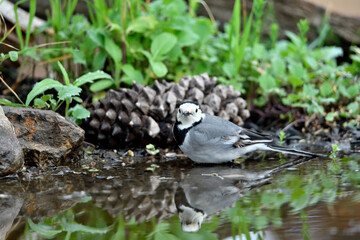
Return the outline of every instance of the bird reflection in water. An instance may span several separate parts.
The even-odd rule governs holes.
[[[201,227],[202,223],[207,216],[222,210],[233,206],[239,198],[243,196],[252,189],[256,188],[269,182],[271,172],[274,170],[266,170],[258,171],[232,168],[228,166],[217,166],[215,167],[204,167],[194,168],[188,172],[184,178],[180,182],[175,195],[175,202],[183,231],[188,232],[197,232]]]

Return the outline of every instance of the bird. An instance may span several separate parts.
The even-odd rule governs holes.
[[[232,161],[254,151],[274,151],[288,154],[292,154],[305,157],[318,157],[324,155],[299,150],[292,148],[276,145],[270,135],[250,130],[239,126],[231,122],[220,117],[203,113],[198,103],[193,101],[184,101],[179,105],[176,116],[176,119],[172,129],[174,138],[177,144],[184,154],[193,161],[197,163],[205,163],[218,164]]]

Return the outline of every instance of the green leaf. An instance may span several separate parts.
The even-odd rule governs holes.
[[[293,63],[289,65],[289,69],[291,76],[295,77],[293,78],[302,79],[306,79],[306,75],[307,73],[305,69],[301,63]]]
[[[85,74],[78,78],[74,81],[73,85],[79,87],[83,85],[84,84],[89,83],[93,83],[95,79],[96,80],[103,79],[108,79],[112,80],[112,77],[108,74],[102,71],[98,71],[94,72],[90,72],[86,74]]]
[[[132,81],[135,81],[139,83],[144,84],[144,80],[143,76],[140,71],[136,70],[135,70],[133,66],[129,64],[126,64],[122,66],[122,70],[124,71],[125,75],[125,76],[124,80],[128,80],[130,85],[132,84]]]
[[[188,29],[182,30],[178,37],[178,42],[181,47],[188,46],[190,46],[194,44],[200,39],[199,36],[192,31]]]
[[[303,87],[303,93],[308,99],[312,99],[313,97],[319,93],[319,90],[315,88],[316,87],[312,84],[305,84]]]
[[[105,40],[105,49],[107,52],[111,57],[114,60],[115,64],[121,64],[122,57],[122,53],[121,49],[110,37],[106,37]]]
[[[96,92],[101,91],[105,89],[108,89],[114,86],[114,81],[112,80],[106,79],[102,79],[104,80],[100,80],[95,82],[91,84],[90,89],[92,92]]]
[[[236,75],[234,62],[226,62],[222,67],[222,69],[226,75],[230,78],[232,78]]]
[[[64,79],[65,84],[68,85],[70,84],[70,82],[67,71],[65,69],[59,60],[57,63],[59,68],[60,68],[61,71]]]
[[[290,84],[294,87],[301,86],[304,82],[301,80],[293,76],[289,76],[289,80]]]
[[[212,38],[214,30],[213,27],[213,25],[210,19],[204,18],[198,18],[195,23],[190,27],[193,33],[194,33],[199,37],[198,41],[203,42],[204,42]]]
[[[260,86],[266,93],[268,90],[276,87],[276,83],[274,78],[270,75],[268,74],[264,74],[260,76],[258,80],[259,80]]]
[[[255,43],[252,49],[252,53],[255,59],[262,59],[264,56],[266,52],[265,46],[264,45],[259,43]]]
[[[354,98],[358,95],[359,91],[357,87],[353,85],[351,87],[350,85],[347,89],[348,96],[351,98]]]
[[[62,100],[68,99],[74,96],[78,96],[82,90],[81,88],[76,86],[70,85],[66,86],[62,86],[57,88],[58,93],[58,97],[61,101]]]
[[[326,121],[330,122],[334,121],[335,118],[338,114],[334,112],[330,112],[328,113],[327,113],[326,117]]]
[[[285,74],[286,66],[284,60],[283,60],[280,58],[276,58],[272,59],[272,70],[274,74],[275,75],[280,76],[284,76]]]
[[[346,108],[349,112],[350,114],[354,114],[355,112],[355,114],[359,112],[360,111],[359,107],[359,103],[357,102],[353,102],[349,104]]]
[[[311,69],[316,70],[318,68],[318,64],[315,58],[311,56],[306,56],[305,59],[306,63],[310,66]]]
[[[87,31],[87,35],[96,46],[103,47],[104,45],[104,36],[100,30],[98,29],[94,30],[96,29],[90,29]]]
[[[141,16],[139,17],[138,17],[133,21],[130,23],[126,30],[126,33],[134,32],[143,33],[148,31],[154,29],[156,22],[156,21],[153,16]]]
[[[58,234],[62,232],[61,230],[53,230],[51,226],[47,225],[44,223],[40,223],[36,224],[29,218],[27,219],[30,229],[31,229],[35,232],[40,234],[42,236],[48,238],[53,238]]]
[[[341,47],[323,47],[322,49],[321,47],[321,52],[322,58],[323,60],[327,60],[334,59],[343,55],[343,51]]]
[[[24,105],[22,104],[14,103],[7,99],[0,99],[0,105],[2,105],[14,107],[24,107]]]
[[[73,107],[69,109],[69,111],[71,115],[74,119],[85,119],[90,117],[90,112],[86,109],[80,104],[78,104]]]
[[[43,108],[47,106],[49,106],[45,101],[40,98],[35,98],[34,101],[34,106],[38,107],[39,108]]]
[[[35,84],[35,85],[28,95],[27,96],[26,102],[25,105],[28,106],[33,99],[40,94],[41,94],[50,89],[56,88],[58,87],[62,87],[63,85],[59,82],[52,79],[46,78],[48,79],[43,79],[43,80]]]
[[[161,60],[162,55],[163,55],[169,52],[175,45],[177,41],[177,38],[172,34],[168,33],[164,32],[166,33],[162,33],[155,37],[151,45],[151,52],[154,60]]]
[[[10,60],[14,62],[18,60],[18,52],[16,51],[9,51],[9,54],[8,52]]]
[[[92,64],[94,70],[96,70],[103,69],[105,64],[106,59],[108,56],[107,52],[105,50],[101,49],[95,56],[93,59]]]
[[[168,70],[167,68],[162,62],[150,61],[151,66],[154,72],[157,77],[161,77],[160,78],[165,76]]]
[[[69,232],[76,232],[80,231],[82,232],[95,234],[96,233],[100,234],[104,234],[108,232],[108,231],[112,229],[112,226],[101,228],[91,227],[87,226],[74,222],[70,222],[70,223],[65,220],[62,220],[61,225],[62,226],[64,231]]]
[[[320,88],[320,90],[321,96],[325,97],[330,95],[332,92],[332,85],[330,83],[326,82],[322,84]]]

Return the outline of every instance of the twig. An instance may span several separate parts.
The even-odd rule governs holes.
[[[298,119],[294,121],[289,124],[280,131],[286,132],[290,127],[291,127],[296,124],[300,122],[305,122],[305,119]]]
[[[0,78],[0,79],[4,84],[15,96],[19,101],[21,103],[24,105],[25,105],[16,93],[5,81],[2,77],[1,75]]]
[[[210,8],[209,7],[206,3],[205,1],[199,1],[200,4],[202,4],[206,11],[209,16],[209,17],[213,24],[214,22],[215,24],[215,19]]]

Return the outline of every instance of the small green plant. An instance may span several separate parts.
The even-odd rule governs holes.
[[[152,155],[154,155],[158,154],[160,150],[155,148],[156,147],[152,144],[148,144],[147,146],[146,144],[146,152]]]
[[[333,144],[332,146],[332,150],[330,156],[331,159],[335,159],[336,157],[336,153],[338,149],[338,145],[337,144]]]
[[[285,139],[286,135],[285,137],[285,132],[281,131],[280,130],[279,137],[279,145],[281,146],[285,143]]]
[[[157,168],[161,167],[159,165],[155,164],[151,164],[151,166],[146,168],[146,171],[149,171],[154,172]]]
[[[83,107],[80,103],[82,103],[82,99],[79,96],[82,90],[80,87],[81,86],[87,83],[91,83],[96,80],[103,79],[112,79],[110,75],[101,71],[93,72],[88,73],[78,78],[71,82],[68,75],[66,71],[60,62],[58,62],[58,66],[62,74],[65,85],[56,80],[48,78],[36,83],[33,89],[29,93],[26,100],[25,105],[29,106],[32,101],[34,101],[34,106],[40,108],[48,108],[56,112],[65,101],[65,117],[69,118],[77,122],[82,119],[88,118],[90,116],[90,112]],[[45,94],[45,92],[54,89],[57,93],[57,97],[52,94]],[[74,101],[78,103],[74,107],[70,108],[70,104]]]

